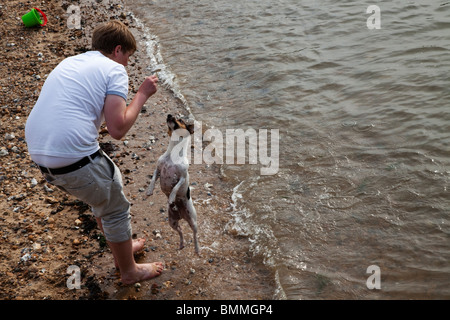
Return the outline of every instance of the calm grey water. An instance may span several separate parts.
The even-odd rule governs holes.
[[[275,272],[279,288],[273,298],[305,299],[450,299],[450,193],[450,2],[443,0],[399,1],[226,0],[206,1],[197,0],[175,1],[125,0],[148,30],[149,46],[159,54],[150,63],[164,67],[161,75],[185,101],[197,119],[224,131],[228,128],[280,129],[279,171],[276,175],[260,175],[260,165],[223,165],[224,172],[233,187],[233,222],[226,228],[249,237],[254,255],[263,259],[266,266]],[[381,29],[368,29],[366,22],[371,15],[365,12],[369,5],[378,5],[380,9]],[[381,289],[369,289],[367,268],[372,265],[379,266]]]

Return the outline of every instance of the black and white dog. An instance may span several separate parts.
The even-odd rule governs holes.
[[[191,148],[190,143],[190,136],[194,131],[194,125],[187,125],[182,119],[177,119],[169,114],[167,117],[168,133],[171,138],[167,151],[158,159],[156,168],[147,192],[148,196],[152,195],[155,187],[156,180],[160,177],[160,185],[163,192],[168,198],[168,206],[169,222],[170,226],[178,232],[180,236],[180,249],[184,248],[183,234],[179,225],[179,220],[183,219],[187,221],[192,229],[194,238],[195,252],[199,255],[199,248],[197,236],[197,215],[190,195],[189,180],[189,163],[187,155]],[[176,132],[175,136],[172,135]]]

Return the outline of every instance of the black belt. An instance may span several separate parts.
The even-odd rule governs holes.
[[[51,169],[42,166],[38,166],[42,173],[46,173],[54,175],[58,175],[65,174],[75,171],[83,167],[89,163],[90,163],[92,158],[93,159],[98,156],[102,156],[102,152],[100,148],[99,150],[89,156],[87,156],[83,158],[75,163],[68,166],[59,168]]]

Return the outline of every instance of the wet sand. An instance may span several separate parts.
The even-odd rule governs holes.
[[[207,300],[274,299],[274,275],[249,253],[248,239],[239,237],[227,224],[231,219],[231,188],[220,172],[220,167],[192,164],[190,168],[191,194],[198,214],[199,240],[202,249],[200,258],[195,255],[192,240],[192,233],[185,220],[181,223],[187,245],[183,250],[178,250],[179,236],[167,223],[167,200],[157,185],[154,195],[146,199],[145,193],[158,158],[167,149],[168,137],[165,121],[167,114],[188,116],[188,112],[169,90],[162,87],[150,98],[135,125],[121,142],[112,139],[104,127],[100,134],[100,145],[117,163],[122,172],[125,192],[132,205],[133,238],[146,237],[146,246],[135,258],[140,262],[164,261],[165,269],[160,277],[125,287],[120,281],[120,275],[114,266],[111,252],[106,246],[88,206],[65,194],[47,183],[29,157],[24,139],[25,123],[48,73],[64,58],[89,50],[92,31],[97,23],[111,19],[119,19],[130,27],[138,42],[138,50],[127,67],[130,79],[130,101],[148,72],[148,60],[142,40],[143,31],[120,1],[109,0],[107,7],[101,3],[81,7],[81,29],[68,29],[67,22],[69,1],[45,2],[39,8],[48,15],[48,23],[46,27],[25,28],[19,18],[31,8],[26,1],[9,1],[0,7],[1,27],[0,49],[3,53],[0,65],[1,83],[0,122],[0,299],[24,299],[31,300],[54,299],[67,300],[78,299]],[[70,290],[66,283],[69,277],[67,270],[70,266],[79,266],[81,273],[81,288]]]

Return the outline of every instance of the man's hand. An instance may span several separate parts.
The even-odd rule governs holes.
[[[147,99],[155,93],[156,93],[157,89],[158,78],[156,75],[152,75],[145,78],[138,91],[145,95],[147,98]]]
[[[154,75],[145,78],[138,91],[128,107],[126,106],[126,102],[122,97],[115,95],[108,95],[105,100],[104,109],[104,113],[107,127],[110,134],[113,138],[119,140],[123,138],[135,122],[143,106],[150,96],[157,92],[157,86],[158,78]]]

